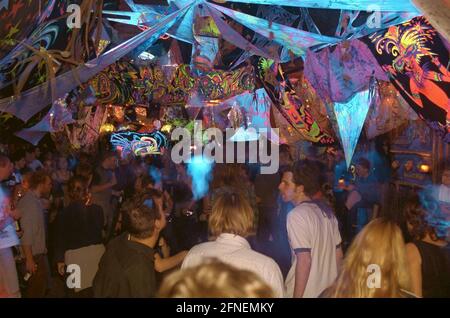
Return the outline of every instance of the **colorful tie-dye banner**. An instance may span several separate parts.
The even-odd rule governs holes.
[[[321,144],[326,145],[335,143],[335,139],[320,127],[308,108],[306,103],[302,103],[294,88],[290,82],[288,77],[284,73],[280,64],[274,63],[273,61],[260,58],[257,61],[257,76],[271,99],[273,104],[284,117],[289,124],[296,132],[302,136],[302,139]]]
[[[388,78],[375,59],[365,44],[358,40],[353,40],[342,43],[334,47],[325,49],[316,53],[309,51],[306,58],[304,69],[305,76],[324,101],[338,102],[345,103],[357,92],[368,89],[371,81],[374,76],[380,80],[388,81]]]
[[[449,52],[443,43],[437,32],[424,17],[419,17],[401,25],[391,27],[387,30],[378,32],[364,39],[381,66],[389,75],[391,81],[400,92],[403,97],[418,114],[423,119],[444,138],[445,142],[450,142],[450,72],[447,67],[449,63]]]
[[[397,90],[394,85],[389,82],[379,82],[377,85],[376,95],[373,108],[371,107],[365,123],[365,131],[368,139],[372,139],[379,135],[384,134],[410,121],[418,120],[418,116],[403,98]]]

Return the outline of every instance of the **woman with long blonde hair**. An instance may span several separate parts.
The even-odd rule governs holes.
[[[324,297],[337,298],[394,298],[407,297],[410,293],[410,280],[405,249],[405,243],[400,228],[393,222],[384,218],[380,218],[372,221],[358,234],[348,250],[344,260],[339,274],[334,284],[323,293]]]

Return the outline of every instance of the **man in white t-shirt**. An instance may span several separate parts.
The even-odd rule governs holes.
[[[283,174],[279,189],[284,201],[293,203],[296,207],[288,214],[287,223],[288,235],[292,253],[292,265],[285,282],[288,297],[302,298],[300,297],[313,298],[317,297],[334,282],[337,276],[339,266],[343,256],[341,246],[341,237],[339,232],[337,220],[329,207],[322,200],[312,200],[320,191],[319,176],[320,172],[312,162],[303,161],[296,164],[292,171],[287,171]]]

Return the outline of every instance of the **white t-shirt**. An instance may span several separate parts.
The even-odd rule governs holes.
[[[333,215],[330,219],[315,203],[305,202],[296,207],[288,214],[287,221],[287,227],[289,240],[292,253],[292,265],[286,279],[287,297],[293,297],[295,284],[296,258],[296,252],[309,250],[311,254],[311,267],[309,276],[304,293],[303,297],[308,298],[316,298],[327,288],[333,283],[337,276],[336,248],[340,245],[341,241],[337,220]]]
[[[215,241],[203,243],[195,246],[191,249],[182,264],[182,268],[189,268],[199,265],[209,258],[216,258],[223,262],[233,266],[237,268],[250,271],[256,274],[272,288],[277,298],[282,298],[285,294],[282,274],[279,267],[274,260],[264,255],[252,250],[247,240],[241,236],[230,234],[221,234]]]

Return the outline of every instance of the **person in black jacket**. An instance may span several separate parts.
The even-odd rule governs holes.
[[[106,251],[101,260],[98,271],[93,284],[94,297],[109,298],[124,298],[128,297],[139,298],[155,297],[157,287],[156,283],[154,249],[159,237],[160,232],[166,224],[165,214],[155,204],[151,204],[142,200],[138,200],[127,206],[123,214],[124,220],[124,226],[127,231],[114,239],[108,244]]]
[[[81,273],[80,284],[74,291],[77,297],[90,297],[92,292],[91,288],[93,279],[97,271],[100,259],[103,254],[105,249],[102,243],[103,218],[103,210],[99,205],[91,204],[88,192],[88,181],[80,176],[75,176],[70,179],[68,183],[68,195],[70,202],[62,211],[58,216],[56,222],[56,228],[57,240],[55,240],[55,256],[59,274],[65,276],[65,267],[74,264],[80,266]]]

